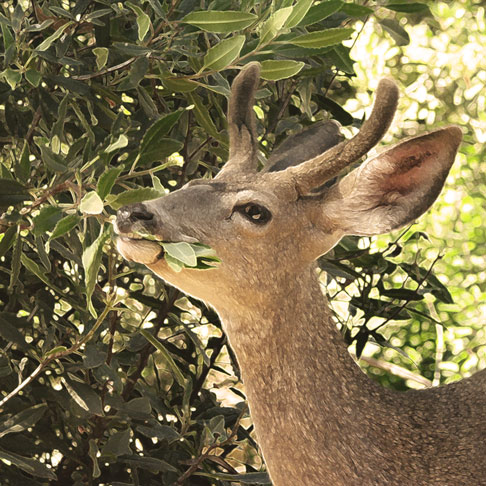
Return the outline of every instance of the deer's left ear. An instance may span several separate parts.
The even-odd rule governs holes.
[[[328,227],[342,234],[365,235],[369,236],[384,233],[411,223],[428,209],[439,195],[454,159],[462,138],[461,129],[453,126],[410,139],[395,146],[354,170],[323,194],[320,203],[320,227]]]

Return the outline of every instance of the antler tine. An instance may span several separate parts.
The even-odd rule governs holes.
[[[376,92],[376,97],[372,112],[369,118],[363,125],[357,135],[352,138],[337,145],[322,154],[299,165],[286,170],[287,176],[293,179],[299,194],[305,194],[339,174],[342,170],[364,155],[381,140],[391,123],[396,109],[399,95],[398,89],[394,81],[385,78],[380,80]]]
[[[231,172],[253,172],[257,170],[256,152],[257,146],[256,125],[255,116],[253,110],[254,100],[260,77],[260,64],[257,62],[252,62],[245,66],[233,81],[229,103],[228,116],[229,140],[229,159],[218,175],[219,178]]]

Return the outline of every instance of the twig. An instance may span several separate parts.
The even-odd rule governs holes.
[[[67,356],[77,351],[85,344],[90,341],[107,316],[110,311],[114,310],[113,304],[115,300],[115,296],[113,296],[106,305],[106,307],[97,319],[95,323],[88,333],[71,347],[62,351],[56,352],[50,356],[47,352],[48,357],[42,360],[34,371],[26,378],[12,391],[0,401],[0,407],[6,404],[9,400],[15,396],[28,385],[53,361]]]

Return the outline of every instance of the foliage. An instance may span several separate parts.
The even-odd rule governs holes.
[[[371,16],[399,46],[410,41],[401,19],[406,15],[418,23],[431,16],[426,4],[392,1],[383,6],[340,1],[283,0],[275,2],[217,0],[209,3],[191,0],[129,2],[48,0],[41,2],[1,3],[2,69],[0,76],[1,207],[0,274],[0,390],[1,394],[0,451],[2,484],[92,485],[183,485],[268,484],[252,432],[236,364],[214,312],[155,279],[145,268],[126,264],[116,253],[110,221],[116,210],[126,204],[156,197],[182,186],[189,179],[214,175],[225,160],[228,152],[225,114],[230,84],[239,66],[256,59],[262,63],[264,83],[256,96],[262,159],[288,134],[317,120],[335,118],[352,130],[361,123],[341,106],[353,93],[349,81],[356,73],[349,49],[359,41],[360,20]],[[399,263],[394,259],[402,249],[399,239],[378,252],[349,237],[322,263],[337,287],[358,289],[347,304],[360,319],[358,328],[342,327],[346,338],[357,343],[358,355],[369,338],[388,345],[380,330],[365,326],[374,317],[395,321],[414,311],[413,303],[427,295],[450,303],[449,292],[422,262]],[[410,277],[391,286],[395,271]],[[407,236],[407,246],[422,236],[417,233]]]
[[[397,348],[407,352],[408,357],[389,348],[370,346],[364,352],[369,356],[399,365],[427,377],[435,384],[446,383],[469,375],[486,366],[486,334],[484,324],[486,313],[486,284],[484,244],[486,239],[484,195],[486,191],[485,152],[486,122],[486,63],[481,47],[486,41],[485,7],[479,1],[462,0],[457,2],[434,2],[430,4],[433,15],[407,26],[411,41],[408,46],[398,47],[371,24],[365,25],[352,54],[362,61],[356,65],[357,96],[346,103],[345,108],[354,113],[368,106],[371,100],[369,86],[382,76],[392,76],[402,84],[400,105],[386,142],[410,136],[428,129],[453,123],[462,126],[464,141],[441,197],[411,230],[415,232],[427,232],[428,239],[414,239],[405,246],[399,258],[412,263],[418,258],[428,269],[439,253],[442,257],[434,264],[434,272],[450,293],[455,304],[425,296],[414,308],[434,318],[428,319],[414,312],[411,320],[389,323],[383,333]],[[385,249],[397,236],[381,237],[372,243],[373,251]],[[398,379],[371,367],[370,371],[385,384],[396,383]],[[371,324],[371,328],[380,324],[376,318]],[[353,325],[361,325],[357,318]]]

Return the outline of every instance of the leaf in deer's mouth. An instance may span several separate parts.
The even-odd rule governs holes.
[[[203,269],[211,269],[218,265],[221,261],[216,255],[215,251],[208,246],[201,243],[175,242],[167,242],[163,241],[155,235],[138,233],[136,234],[143,239],[158,243],[164,250],[164,258],[168,264],[174,271],[179,272],[184,268]]]

